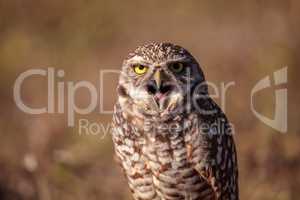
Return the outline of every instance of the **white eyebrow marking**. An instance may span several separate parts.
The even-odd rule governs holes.
[[[152,64],[143,59],[143,57],[136,55],[135,56],[131,58],[126,61],[127,64],[137,64],[138,63],[147,65],[151,65]]]

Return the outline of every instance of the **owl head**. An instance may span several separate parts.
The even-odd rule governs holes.
[[[186,106],[189,106],[190,101],[188,97],[193,91],[196,86],[204,82],[205,79],[202,71],[198,63],[192,55],[185,49],[177,45],[169,43],[151,43],[139,47],[136,49],[124,60],[118,86],[119,100],[120,105],[129,112],[134,112],[135,115],[146,116],[158,116],[160,117],[169,116],[173,113],[182,112]]]

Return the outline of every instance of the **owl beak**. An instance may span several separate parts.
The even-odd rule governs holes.
[[[157,70],[154,75],[154,79],[156,83],[158,89],[159,88],[161,87],[161,74],[160,70]]]

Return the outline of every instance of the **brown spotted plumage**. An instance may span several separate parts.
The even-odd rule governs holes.
[[[138,48],[124,60],[118,88],[118,100],[115,106],[113,121],[113,139],[116,155],[124,171],[134,198],[138,200],[179,200],[183,199],[190,200],[213,199],[228,200],[238,200],[238,173],[235,147],[232,135],[233,130],[220,108],[209,98],[204,76],[198,63],[189,52],[181,47],[168,43],[151,43]]]

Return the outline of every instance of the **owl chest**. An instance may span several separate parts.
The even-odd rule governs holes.
[[[190,193],[195,187],[203,181],[201,179],[188,160],[188,151],[183,137],[175,135],[171,136],[166,139],[160,138],[152,139],[143,149],[143,153],[145,156],[147,164],[152,173],[153,179],[153,183],[157,189],[159,188],[158,194],[161,196],[174,196],[183,197]]]
[[[185,145],[183,138],[179,137],[178,136],[175,140],[169,137],[168,138],[160,137],[153,136],[148,139],[148,141],[143,149],[143,152],[148,161],[151,168],[154,172],[164,172],[169,170],[173,170],[176,171],[181,168],[187,165],[187,153]]]

